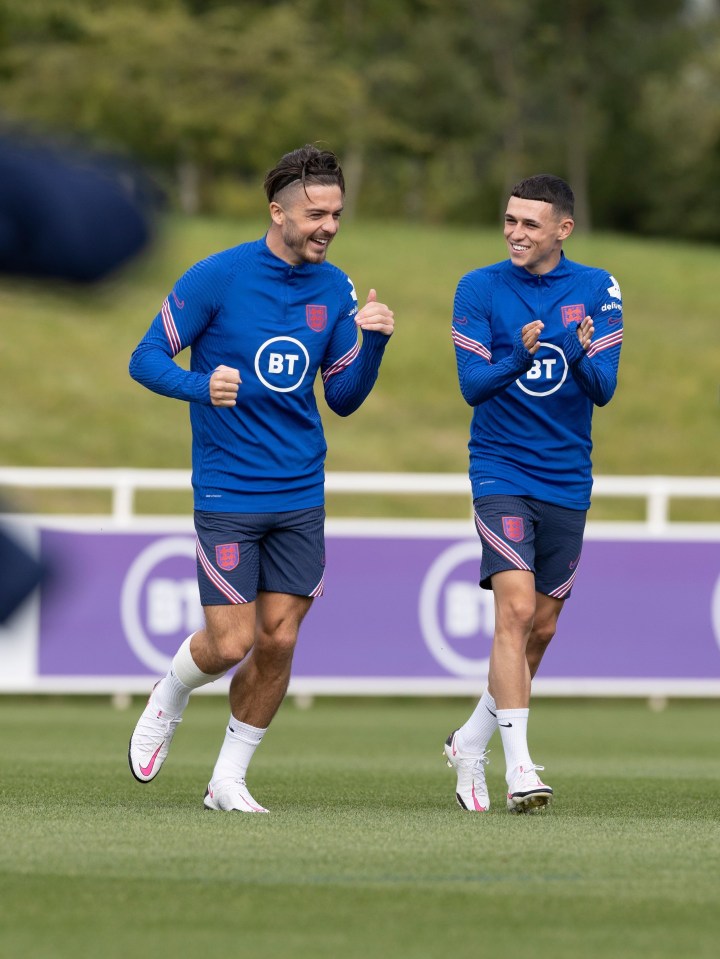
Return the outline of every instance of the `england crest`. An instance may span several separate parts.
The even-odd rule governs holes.
[[[306,321],[308,326],[314,331],[319,332],[325,329],[327,322],[327,309],[326,305],[308,304],[306,307]]]
[[[521,542],[524,538],[524,522],[522,517],[514,516],[503,516],[502,519],[503,530],[506,538],[514,542]]]
[[[572,305],[566,305],[561,307],[561,312],[563,324],[566,328],[574,324],[578,324],[582,322],[586,314],[584,304],[574,304]]]
[[[231,571],[239,565],[240,559],[239,543],[230,543],[215,546],[215,550],[216,562],[219,568],[227,571]]]

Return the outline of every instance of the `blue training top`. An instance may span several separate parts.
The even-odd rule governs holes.
[[[389,336],[376,331],[364,331],[360,344],[354,318],[359,309],[353,284],[343,271],[328,263],[291,265],[273,254],[263,238],[210,256],[189,269],[179,280],[130,359],[130,375],[156,393],[189,401],[192,430],[192,469],[195,509],[222,512],[279,512],[318,506],[324,503],[324,465],[326,445],[313,387],[317,372],[321,369],[326,401],[333,411],[344,417],[358,408],[372,389]],[[235,407],[212,406],[208,387],[211,375],[220,364],[239,370],[241,381]],[[180,368],[172,359],[189,345],[191,349],[190,371]]]
[[[469,273],[460,280],[455,297],[452,332],[461,391],[467,403],[474,407],[469,445],[472,497],[497,494],[523,495],[573,509],[586,509],[590,506],[591,476],[591,423],[593,407],[607,404],[615,391],[622,338],[622,299],[617,281],[606,271],[571,262],[563,256],[553,271],[537,276],[507,260]],[[532,356],[522,345],[521,328],[533,320],[543,321],[539,350]],[[577,336],[577,325],[588,314],[593,320],[595,331],[589,350],[583,351]]]

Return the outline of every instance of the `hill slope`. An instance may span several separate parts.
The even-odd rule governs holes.
[[[126,371],[129,356],[179,273],[206,254],[263,234],[264,223],[201,219],[169,221],[152,254],[101,289],[81,292],[6,280],[0,285],[0,304],[5,329],[3,355],[5,410],[0,431],[0,461],[9,465],[188,467],[189,433],[185,404],[153,396],[131,381]],[[469,410],[459,396],[449,331],[453,295],[458,278],[469,269],[504,258],[501,232],[387,223],[345,223],[332,251],[332,260],[352,276],[362,301],[372,285],[396,313],[397,330],[375,390],[360,412],[345,422],[325,409],[329,470],[465,471]],[[717,264],[717,249],[615,236],[573,237],[565,249],[570,258],[608,268],[619,280],[624,294],[626,329],[619,389],[611,405],[595,414],[595,473],[712,475],[718,471],[718,373],[720,358],[713,280]]]

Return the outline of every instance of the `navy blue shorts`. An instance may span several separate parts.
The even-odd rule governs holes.
[[[491,577],[498,572],[517,569],[534,572],[536,591],[563,600],[570,596],[580,560],[587,511],[569,509],[527,497],[504,495],[491,495],[474,499],[475,524],[482,542],[481,587],[491,589]]]
[[[241,604],[254,601],[259,590],[311,597],[322,595],[324,583],[325,551],[324,531],[325,511],[323,506],[279,513],[235,513],[195,511],[194,518],[197,537],[197,572],[201,603],[205,606]]]

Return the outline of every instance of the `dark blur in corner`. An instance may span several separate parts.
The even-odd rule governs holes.
[[[143,173],[117,157],[57,146],[28,136],[0,131],[0,272],[13,275],[61,279],[79,283],[90,283],[100,281],[143,251],[152,238],[154,213],[159,205],[159,193]]]
[[[19,133],[4,131],[0,133],[0,274],[85,284],[101,281],[147,249],[153,237],[153,222],[162,198],[147,176],[123,159],[93,152],[68,148]],[[0,526],[0,624],[9,618],[46,576],[47,571],[6,528]],[[13,317],[1,317],[3,336],[9,336]]]

